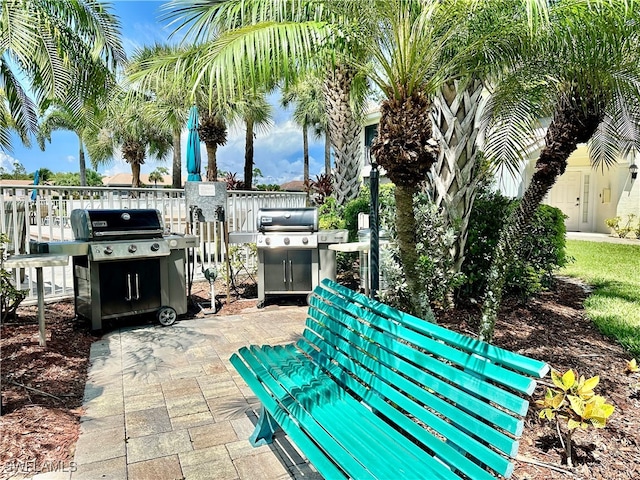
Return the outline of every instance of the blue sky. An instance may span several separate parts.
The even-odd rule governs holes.
[[[289,112],[278,106],[279,95],[273,94],[270,101],[274,105],[273,118],[274,125],[266,132],[259,132],[255,140],[254,163],[262,172],[264,177],[260,182],[280,184],[293,179],[302,179],[303,166],[302,135],[300,128],[291,121]],[[53,134],[51,143],[46,145],[46,149],[43,153],[35,142],[31,148],[24,147],[17,137],[13,137],[13,151],[0,151],[0,166],[11,172],[14,161],[19,161],[30,174],[40,168],[45,167],[55,172],[78,172],[78,146],[77,139],[73,133],[60,131]],[[149,0],[112,0],[113,11],[121,20],[124,47],[129,54],[139,47],[157,42],[161,43],[167,41],[171,28],[160,23],[159,18],[163,1]],[[225,171],[236,172],[238,178],[242,178],[244,161],[244,130],[240,128],[232,128],[229,132],[227,144],[217,150],[218,168]],[[324,140],[310,137],[310,171],[312,178],[322,171],[324,163]],[[99,173],[107,176],[122,172],[130,172],[129,165],[121,159],[116,158],[111,164],[98,168]],[[162,163],[149,158],[142,167],[142,173],[149,173],[159,166],[164,166],[171,171],[170,158]],[[186,131],[183,135],[182,157],[184,165],[186,138]],[[206,152],[203,144],[202,149],[203,164],[206,164]],[[183,169],[183,181],[187,171]]]

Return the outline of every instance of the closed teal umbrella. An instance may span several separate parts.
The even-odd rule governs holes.
[[[40,177],[39,170],[36,170],[34,176],[34,180],[33,184],[34,186],[39,184],[39,179]],[[37,197],[38,193],[36,189],[33,189],[33,190],[31,194],[31,200],[34,201],[38,198]]]
[[[188,173],[187,181],[201,181],[201,162],[200,139],[197,128],[198,128],[198,112],[197,108],[194,104],[191,108],[187,125],[188,131],[186,154],[187,171]]]

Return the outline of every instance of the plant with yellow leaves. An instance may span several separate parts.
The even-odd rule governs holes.
[[[594,390],[599,382],[599,375],[587,379],[583,376],[578,377],[572,369],[562,374],[553,369],[551,373],[552,381],[556,388],[547,388],[544,399],[535,402],[540,408],[539,417],[551,421],[556,419],[556,425],[561,442],[565,449],[568,465],[572,467],[572,451],[571,438],[573,431],[577,428],[586,429],[590,427],[599,428],[604,428],[607,420],[614,411],[614,406],[606,403],[606,399],[602,396],[595,394]],[[562,420],[566,420],[567,434],[563,437],[560,425]]]

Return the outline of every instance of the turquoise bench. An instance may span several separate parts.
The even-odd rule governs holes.
[[[241,348],[230,361],[262,403],[258,424],[250,440],[256,446],[271,442],[275,431],[281,427],[325,478],[384,479],[414,478],[479,480],[511,475],[530,395],[536,387],[535,377],[542,378],[550,370],[546,364],[451,331],[401,312],[329,280],[324,280],[309,297],[308,317],[302,338],[295,344],[280,346],[253,346]]]

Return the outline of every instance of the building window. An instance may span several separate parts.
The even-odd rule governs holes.
[[[583,194],[582,199],[583,197],[583,205],[582,222],[587,224],[589,213],[589,201],[590,179],[590,175],[584,175]]]

